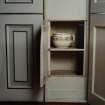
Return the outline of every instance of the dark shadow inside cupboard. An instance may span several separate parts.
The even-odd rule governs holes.
[[[83,57],[84,59],[83,54],[85,53],[81,52],[61,52],[57,51],[59,52],[51,52],[51,65],[50,63],[51,71],[51,75],[65,76],[76,75],[83,75],[83,70],[84,62]]]

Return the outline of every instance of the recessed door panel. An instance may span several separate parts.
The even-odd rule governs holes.
[[[96,46],[95,44],[96,48],[96,51],[94,52],[95,56],[94,54],[95,57],[94,60],[95,58],[94,63],[94,71],[93,75],[94,73],[93,84],[93,90],[94,94],[96,94],[97,95],[105,101],[105,85],[103,85],[103,81],[105,81],[105,77],[104,79],[105,75],[105,56],[102,55],[105,54],[105,48],[104,43],[105,45],[105,39],[104,41],[105,37],[105,27],[95,27],[95,31],[96,31],[94,34],[95,42],[96,40]]]
[[[7,25],[6,26],[6,34],[7,46],[6,44],[7,48],[7,55],[8,77],[8,88],[31,88],[30,86],[31,82],[30,77],[30,73],[32,68],[31,65],[32,67],[31,61],[32,63],[32,48],[31,44],[32,46],[33,25],[27,25],[29,24],[24,25],[20,24],[16,25],[18,24],[11,25],[13,24],[9,24]]]
[[[26,32],[14,32],[14,37],[13,35],[14,39],[13,38],[14,42],[14,54],[15,58],[14,56],[15,61],[14,59],[15,66],[14,70],[15,68],[15,81],[27,81],[28,80],[27,76],[28,72],[27,74],[27,69],[28,69],[26,65],[29,65],[27,63],[28,61],[27,52],[26,48],[27,50],[27,46],[26,42],[27,44],[26,37]]]

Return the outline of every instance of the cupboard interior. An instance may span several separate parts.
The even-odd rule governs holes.
[[[51,75],[59,75],[63,76],[74,75],[83,75],[83,63],[84,65],[83,60],[83,56],[84,52],[65,52],[61,51],[63,52],[58,51],[56,52],[51,52],[51,57],[50,55],[51,59],[50,69],[51,71]]]
[[[75,22],[71,21],[52,21],[50,24],[50,35],[53,35],[53,33],[70,33],[71,35],[71,33],[75,35],[75,42],[73,46],[68,48],[84,49],[84,22],[82,21]],[[55,48],[52,42],[52,38],[50,38],[50,48]]]

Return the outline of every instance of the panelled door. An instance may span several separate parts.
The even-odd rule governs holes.
[[[43,21],[43,0],[0,0],[0,101],[43,101],[43,89],[39,88],[40,86],[39,82],[40,80],[39,76],[40,66],[40,37],[41,25]]]
[[[89,12],[94,13],[105,13],[105,0],[90,0],[91,4],[91,11]]]
[[[4,14],[6,15],[0,15],[0,101],[42,101],[43,99],[42,95],[43,97],[42,91],[39,87],[38,77],[39,67],[39,59],[40,53],[39,55],[40,43],[40,30],[43,18],[42,19],[42,15],[33,14],[27,15],[28,14],[20,15],[21,14],[16,15],[14,14],[10,15]],[[14,1],[12,0],[7,0],[10,1]]]
[[[96,14],[98,15],[91,15],[90,22],[90,44],[89,61],[89,92],[88,97],[90,105],[105,105],[105,54],[104,56],[105,52],[105,15],[100,15]]]

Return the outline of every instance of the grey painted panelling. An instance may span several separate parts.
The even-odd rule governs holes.
[[[43,20],[43,16],[41,15],[27,15],[23,14],[25,15],[0,15],[0,101],[42,101],[43,99],[43,89],[41,88],[39,88],[39,65],[39,57],[40,39],[40,28]],[[15,60],[15,78],[14,77],[14,71],[13,60]],[[13,46],[14,44],[15,49],[13,50]],[[13,57],[13,51],[16,51],[15,52]],[[17,81],[13,81],[14,79],[18,80]],[[14,39],[13,36],[13,32],[14,34]],[[28,82],[27,79],[27,75],[28,77]],[[26,33],[25,32],[27,32],[27,36]],[[21,81],[26,81],[24,82]],[[26,43],[27,41],[27,45]],[[34,56],[34,60],[33,58]],[[21,61],[20,59],[21,57]],[[26,63],[27,61],[27,65]],[[33,67],[32,65],[33,63]],[[24,68],[23,66],[24,64]],[[23,74],[23,78],[22,76]]]
[[[105,13],[105,0],[90,0],[91,6],[90,12],[93,13]]]
[[[96,38],[96,46],[95,61],[95,75],[94,88],[94,92],[102,97],[103,97],[104,100],[105,98],[105,85],[103,85],[102,81],[105,81],[105,56],[102,55],[105,54],[105,45],[104,47],[105,43],[105,27],[96,27],[96,34],[95,32]],[[101,82],[98,82],[99,81]]]
[[[44,0],[45,2],[45,18],[49,20],[59,20],[57,21],[62,20],[60,21],[65,20],[67,21],[68,20],[87,20],[87,16],[88,12],[87,13],[88,9],[88,0]]]
[[[32,3],[34,1],[32,0],[5,0],[5,3]]]
[[[0,13],[43,13],[43,0],[0,0]]]
[[[45,93],[46,91],[45,96],[46,102],[75,102],[73,103],[82,102],[86,102],[86,89],[85,91],[86,85],[86,80],[85,82],[86,78],[85,77],[77,76],[79,77],[73,76],[68,77],[66,76],[51,76],[46,82]]]

